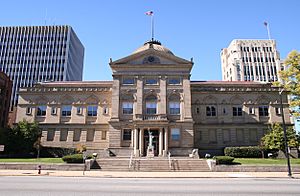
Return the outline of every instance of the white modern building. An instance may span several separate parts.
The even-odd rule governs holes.
[[[30,26],[0,27],[0,70],[7,74],[13,82],[12,93],[10,103],[11,111],[17,105],[18,97],[18,91],[20,87],[32,87],[35,83],[47,81],[78,81],[82,80],[84,52],[84,47],[70,26],[64,25],[66,26]]]
[[[276,48],[276,44],[275,40],[248,40],[236,39],[231,42],[227,48],[222,49],[221,53],[222,75],[222,81],[252,81],[269,82],[273,82],[278,80],[278,73],[281,69],[280,55]]]

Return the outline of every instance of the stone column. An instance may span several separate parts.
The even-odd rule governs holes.
[[[139,156],[138,143],[138,130],[136,127],[134,130],[134,137],[133,138],[134,142],[133,146],[134,152],[135,157],[138,157]]]
[[[164,144],[163,156],[165,156],[165,158],[168,154],[168,145],[169,137],[168,139],[169,136],[168,131],[168,127],[163,128],[165,129],[164,142],[165,146]]]
[[[134,136],[135,132],[135,128],[134,131],[132,128],[131,133],[131,140],[130,147],[134,147],[134,138],[135,134]]]
[[[115,120],[118,121],[119,119],[119,106],[120,102],[119,104],[120,92],[120,78],[116,76],[113,76],[112,99],[112,107],[111,120]]]
[[[159,131],[159,156],[162,156],[163,154],[163,131],[161,128]]]
[[[191,96],[190,83],[189,76],[187,76],[183,78],[183,91],[184,111],[183,109],[184,115],[184,119],[187,120],[188,120],[192,121],[191,104]]]
[[[143,113],[142,109],[143,111],[143,79],[139,77],[137,80],[137,86],[136,101],[136,113],[140,118]]]
[[[167,92],[166,79],[165,77],[161,77],[160,80],[160,107],[157,107],[160,109],[159,114],[165,115],[166,113],[167,115]]]
[[[144,137],[143,139],[144,134],[144,130],[142,129],[140,129],[139,136],[139,154],[142,155],[144,146],[144,139],[143,141]]]

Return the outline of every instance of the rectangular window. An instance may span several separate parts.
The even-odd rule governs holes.
[[[102,132],[101,135],[101,140],[106,140],[106,137],[107,131],[100,131]]]
[[[156,114],[156,110],[157,106],[156,102],[146,102],[146,114],[151,114],[149,115]]]
[[[95,130],[93,129],[89,129],[88,131],[87,129],[87,134],[86,141],[94,141]]]
[[[68,129],[61,129],[60,134],[60,141],[67,141],[68,131]]]
[[[72,106],[68,105],[64,106],[62,106],[62,110],[61,115],[65,117],[67,117],[71,116],[71,114]]]
[[[134,83],[134,78],[132,77],[133,78],[129,77],[127,78],[123,78],[122,83],[124,85],[133,85]]]
[[[93,117],[97,116],[97,112],[98,106],[88,106],[87,108],[88,116],[93,116]]]
[[[176,115],[180,114],[180,102],[169,102],[169,111],[171,115]]]
[[[123,114],[133,114],[133,102],[123,102],[122,104],[122,108]]]
[[[213,106],[207,106],[206,109],[206,116],[216,116],[216,108]]]
[[[178,128],[172,128],[171,131],[171,137],[172,141],[179,141],[180,139],[180,129]]]
[[[108,115],[109,114],[109,110],[107,106],[104,106],[103,109],[103,113],[104,115]]]
[[[31,107],[27,107],[26,110],[26,115],[31,115],[32,113],[32,108]]]
[[[258,136],[257,129],[249,129],[250,139],[251,142],[257,142],[258,140]]]
[[[255,109],[253,107],[249,107],[249,114],[254,115],[255,113]]]
[[[242,116],[242,107],[233,107],[233,116]]]
[[[82,115],[83,113],[83,107],[82,106],[78,106],[76,110],[77,115]]]
[[[280,107],[276,107],[275,110],[276,115],[281,115],[281,108]]]
[[[154,78],[148,78],[145,80],[145,84],[150,85],[154,85],[158,84],[158,80]]]
[[[269,115],[268,108],[269,110],[268,106],[260,106],[259,109],[259,116],[269,116]]]
[[[128,140],[126,141],[131,140],[131,136],[132,130],[130,129],[123,129],[123,138],[124,142],[126,140]]]
[[[44,106],[37,106],[37,116],[46,116],[46,108],[48,107]]]
[[[73,133],[73,141],[76,141],[74,142],[79,141],[80,141],[81,134],[81,130],[79,129],[75,129]]]
[[[180,85],[181,83],[180,78],[169,78],[168,80],[168,84],[171,85]]]
[[[51,107],[51,115],[56,115],[57,113],[57,108],[55,107]]]
[[[56,129],[48,129],[47,134],[47,141],[53,141],[54,140],[55,130]]]

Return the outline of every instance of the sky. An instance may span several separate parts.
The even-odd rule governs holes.
[[[129,55],[151,38],[150,24],[150,17],[144,14],[151,9],[154,13],[155,29],[155,38],[172,51],[177,56],[190,60],[193,56],[194,64],[191,80],[222,80],[220,55],[221,49],[227,47],[233,39],[268,39],[267,31],[263,23],[267,20],[270,28],[271,38],[277,40],[277,47],[283,60],[292,49],[300,50],[300,16],[299,12],[300,6],[300,0],[253,0],[249,1],[233,0],[224,1],[220,0],[113,0],[53,0],[49,1],[37,0],[12,0],[1,2],[0,21],[0,26],[51,25],[71,25],[85,48],[83,80],[112,80],[111,71],[108,63],[110,58],[116,60]]]

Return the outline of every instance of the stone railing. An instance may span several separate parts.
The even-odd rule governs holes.
[[[156,114],[152,115],[143,115],[143,120],[167,120],[167,116],[165,115]]]

